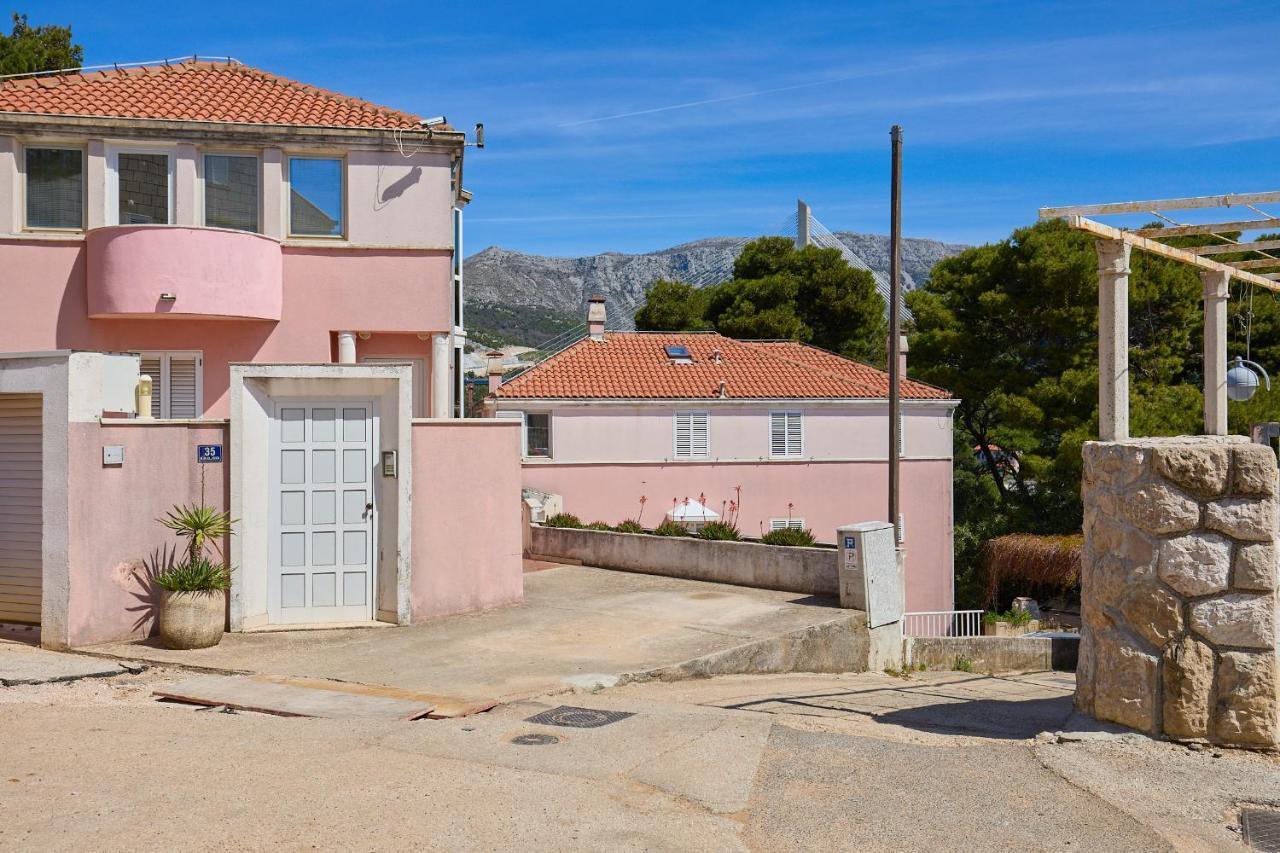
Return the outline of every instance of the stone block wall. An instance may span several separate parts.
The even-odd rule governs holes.
[[[1082,563],[1082,636],[1077,676],[1076,705],[1081,711],[1158,736],[1254,748],[1280,748],[1280,658],[1277,651],[1278,589],[1277,464],[1273,450],[1240,437],[1199,436],[1086,443],[1084,450],[1084,547]]]

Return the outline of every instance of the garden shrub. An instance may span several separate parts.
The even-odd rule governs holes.
[[[613,528],[616,532],[638,534],[646,532],[642,525],[638,522],[632,519],[627,519],[617,525]]]
[[[709,540],[740,541],[741,537],[736,527],[726,522],[715,521],[705,524],[699,534],[700,538]]]
[[[784,546],[790,546],[807,547],[816,545],[816,540],[809,529],[793,528],[782,528],[770,531],[762,536],[760,541],[764,544]]]
[[[581,529],[583,525],[579,518],[575,515],[567,513],[558,513],[546,519],[543,523],[543,527]]]
[[[651,532],[655,535],[662,536],[691,536],[690,531],[682,525],[669,519],[667,519]]]

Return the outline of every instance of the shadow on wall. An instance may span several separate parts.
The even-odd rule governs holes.
[[[138,587],[130,592],[137,601],[136,605],[127,608],[128,612],[136,615],[132,628],[136,633],[145,630],[148,634],[154,631],[158,616],[160,597],[160,589],[155,583],[155,578],[175,565],[179,554],[177,546],[165,545],[152,551],[151,555],[134,568],[133,577]]]
[[[414,166],[410,171],[393,182],[376,194],[375,205],[375,210],[379,210],[393,200],[401,196],[421,179],[423,169],[419,166]],[[378,186],[380,186],[385,167],[378,166]]]

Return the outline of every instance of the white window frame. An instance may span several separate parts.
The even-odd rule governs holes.
[[[223,227],[221,226],[210,226],[207,221],[206,168],[206,156],[240,157],[253,159],[256,164],[255,172],[257,184],[257,212],[258,226],[256,230],[243,232],[264,234],[265,216],[263,197],[263,184],[262,157],[258,151],[208,149],[198,151],[197,162],[199,193],[198,201],[200,222],[203,227]]]
[[[496,411],[495,417],[501,419],[520,420],[520,430],[521,452],[522,458],[528,458],[527,449],[527,436],[525,418],[525,412],[517,410],[508,410],[504,411]]]
[[[350,221],[349,211],[348,164],[346,156],[338,153],[293,153],[285,151],[284,156],[284,164],[285,178],[284,182],[285,214],[284,228],[287,240],[319,240],[323,241],[346,240]],[[292,161],[301,159],[320,160],[337,160],[340,165],[340,204],[342,221],[340,233],[332,235],[306,234],[295,234],[292,230]]]
[[[688,459],[693,460],[710,459],[711,455],[712,438],[711,431],[710,412],[706,410],[679,410],[673,413],[672,458],[680,460]],[[692,418],[700,415],[704,419],[706,426],[706,452],[702,454],[693,453],[694,422]],[[690,450],[689,454],[681,454],[679,450],[679,440],[680,420],[683,415],[689,417],[690,441],[689,439]]]
[[[171,396],[170,365],[173,358],[187,359],[195,358],[195,400],[196,418],[202,417],[204,412],[203,387],[203,352],[198,350],[131,350],[142,359],[158,359],[161,365],[161,377],[151,377],[160,382],[160,419],[171,419]]]
[[[167,164],[167,221],[163,223],[148,223],[146,224],[170,225],[175,223],[175,191],[176,147],[170,145],[160,146],[132,145],[108,145],[106,151],[106,184],[104,193],[105,207],[103,222],[107,225],[130,225],[135,223],[119,223],[119,171],[118,160],[120,154],[134,154],[165,155]]]
[[[806,529],[805,519],[793,517],[791,518],[770,518],[770,532],[785,529]]]
[[[552,421],[552,412],[545,410],[538,411],[526,411],[522,413],[523,417],[523,453],[527,458],[544,459],[551,459],[554,455],[554,435]],[[529,415],[545,415],[547,419],[548,441],[548,451],[546,455],[530,456],[528,439]]]
[[[88,215],[88,176],[89,168],[87,147],[68,144],[48,143],[33,140],[22,144],[18,153],[21,176],[21,197],[18,201],[21,226],[20,230],[26,232],[80,233],[86,230]],[[82,176],[81,221],[79,227],[29,226],[28,221],[27,198],[27,185],[28,179],[26,153],[29,149],[43,150],[48,149],[77,151],[81,154]]]
[[[769,412],[768,425],[769,458],[774,459],[788,459],[803,458],[805,442],[804,433],[804,412],[800,410],[774,410]],[[782,453],[774,453],[774,417],[782,416],[783,440],[784,449]],[[799,445],[794,449],[790,447],[788,421],[793,417],[799,422]]]

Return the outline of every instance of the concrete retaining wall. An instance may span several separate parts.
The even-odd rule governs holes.
[[[1072,671],[1076,669],[1079,641],[1078,636],[1058,637],[983,637],[905,638],[905,661],[909,665],[922,665],[931,670],[957,670],[959,661],[967,661],[973,671],[985,673],[1046,671],[1051,670]]]
[[[531,528],[532,555],[556,558],[568,558],[590,566],[671,577],[833,597],[839,595],[837,552],[831,549],[775,546],[752,543],[561,528],[535,526]]]

